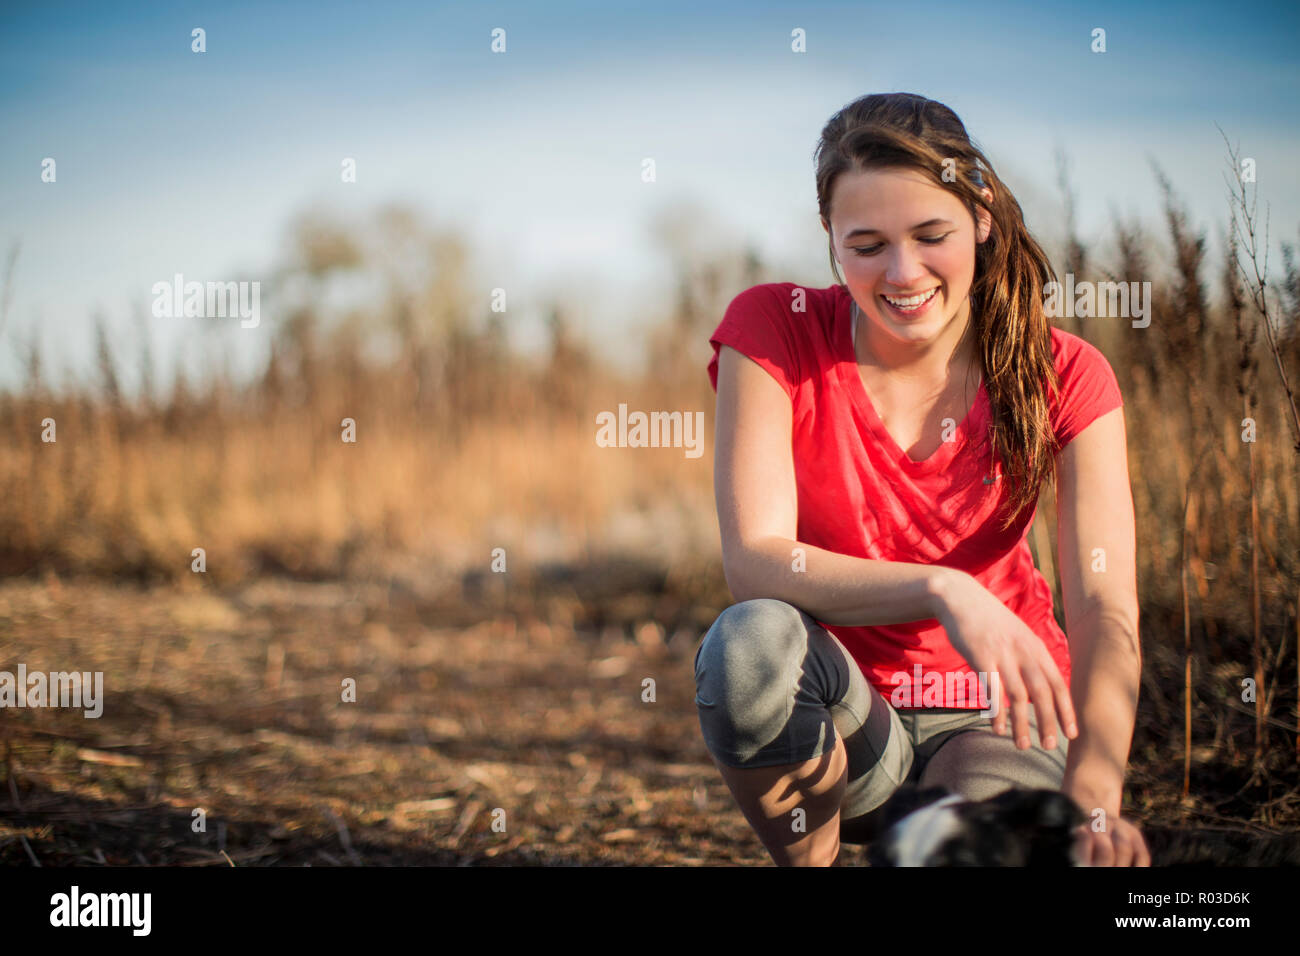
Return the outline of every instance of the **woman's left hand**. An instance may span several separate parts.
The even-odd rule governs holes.
[[[1151,857],[1142,834],[1134,824],[1117,815],[1109,818],[1107,830],[1093,831],[1090,824],[1082,824],[1074,831],[1076,836],[1075,850],[1080,865],[1093,867],[1110,866],[1129,866],[1150,867]]]

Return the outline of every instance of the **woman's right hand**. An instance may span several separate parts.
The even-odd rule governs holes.
[[[1063,725],[1068,739],[1077,737],[1077,722],[1067,686],[1043,641],[1016,615],[968,573],[947,569],[953,573],[946,575],[940,588],[940,609],[937,617],[952,645],[978,675],[987,675],[991,706],[996,707],[992,727],[997,734],[1005,733],[1007,715],[998,685],[1009,698],[1014,736],[1020,749],[1030,748],[1029,706],[1036,711],[1040,741],[1045,749],[1055,749],[1058,724]]]

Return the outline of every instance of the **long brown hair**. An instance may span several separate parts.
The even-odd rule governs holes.
[[[992,412],[989,438],[1009,484],[1008,513],[1001,527],[1008,528],[1023,509],[1035,506],[1043,481],[1054,474],[1055,442],[1049,418],[1048,389],[1060,388],[1052,357],[1050,328],[1043,306],[1043,287],[1056,276],[1046,255],[1026,227],[1021,209],[982,151],[973,144],[958,116],[947,106],[913,93],[888,93],[863,96],[838,111],[825,125],[815,154],[818,203],[822,217],[829,224],[832,189],[843,172],[891,167],[916,169],[964,202],[978,224],[978,208],[988,211],[992,226],[987,241],[975,245],[976,260],[971,292],[971,321]],[[838,282],[844,285],[835,262],[834,236],[830,237],[831,268]],[[994,201],[989,205],[980,191],[980,182],[992,191]]]

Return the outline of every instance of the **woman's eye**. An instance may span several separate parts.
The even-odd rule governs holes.
[[[867,256],[872,255],[881,248],[879,244],[869,247],[855,248],[853,251],[860,256]],[[935,245],[944,241],[950,233],[932,237],[921,237],[920,241],[930,245]]]

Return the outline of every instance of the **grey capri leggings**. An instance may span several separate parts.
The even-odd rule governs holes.
[[[844,741],[847,757],[847,789],[841,806],[842,840],[865,843],[873,830],[873,815],[904,782],[943,787],[970,799],[981,800],[1013,787],[1061,789],[1069,740],[1059,732],[1057,749],[1043,750],[1031,707],[1031,749],[1016,749],[1008,716],[1007,734],[999,736],[978,710],[945,708],[895,709],[867,680],[840,641],[800,609],[776,599],[755,599],[726,608],[706,634],[695,656],[696,704],[706,746],[717,761],[730,767],[751,768],[806,762],[833,750],[837,733]]]

